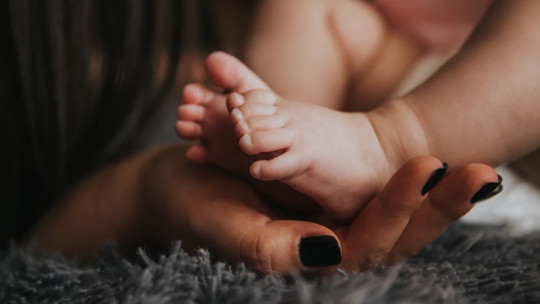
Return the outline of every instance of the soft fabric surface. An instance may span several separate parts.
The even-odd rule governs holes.
[[[316,279],[303,277],[299,275],[288,277],[258,275],[239,266],[233,266],[218,262],[211,262],[208,253],[201,250],[198,255],[190,257],[181,250],[179,242],[174,245],[170,254],[152,260],[141,250],[136,261],[129,261],[117,255],[112,247],[106,248],[95,263],[89,266],[82,266],[55,256],[37,258],[15,247],[2,254],[0,261],[0,303],[420,303],[540,303],[540,234],[533,234],[509,237],[501,227],[481,225],[457,224],[452,227],[437,241],[416,257],[399,266],[348,276],[339,272],[330,277]]]
[[[497,168],[504,177],[505,191],[497,197],[477,205],[462,222],[454,225],[438,240],[419,255],[398,266],[349,276],[337,271],[333,276],[315,279],[298,275],[287,277],[257,275],[240,266],[211,261],[207,252],[201,250],[198,255],[190,257],[181,250],[179,243],[173,245],[170,253],[161,257],[151,258],[141,249],[137,259],[130,261],[116,254],[113,247],[107,247],[92,265],[82,265],[53,255],[36,257],[16,247],[0,254],[0,303],[470,303],[540,303],[540,191],[505,168]]]

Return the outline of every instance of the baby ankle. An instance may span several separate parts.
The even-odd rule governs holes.
[[[430,155],[430,151],[425,132],[415,112],[401,99],[398,99],[388,102],[369,112],[367,114],[379,139],[382,148],[385,154],[392,171],[394,172],[410,159],[417,156],[426,155]]]

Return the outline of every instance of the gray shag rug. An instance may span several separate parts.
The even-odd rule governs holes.
[[[128,260],[117,254],[112,246],[106,247],[92,265],[84,265],[52,255],[38,257],[14,246],[0,255],[0,303],[470,303],[540,303],[540,233],[516,237],[507,236],[503,227],[474,226],[458,223],[453,226],[438,240],[427,248],[419,255],[398,266],[378,269],[362,274],[347,275],[337,270],[333,276],[321,278],[308,278],[297,275],[286,277],[271,275],[262,275],[246,270],[243,266],[211,261],[208,251],[201,250],[194,256],[187,255],[181,248],[180,243],[175,243],[169,253],[153,259],[141,249],[136,260]]]

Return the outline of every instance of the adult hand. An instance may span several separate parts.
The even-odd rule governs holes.
[[[416,254],[443,233],[450,224],[464,215],[473,208],[475,203],[493,196],[502,191],[501,178],[491,166],[480,164],[470,164],[451,172],[446,176],[441,176],[445,170],[440,161],[433,157],[423,156],[415,158],[408,162],[395,173],[384,188],[357,217],[351,225],[335,231],[342,241],[343,261],[341,267],[347,270],[365,270],[377,264],[392,264],[402,259]],[[426,185],[435,185],[425,196]]]
[[[474,206],[470,201],[485,198],[501,190],[497,174],[491,167],[477,164],[468,165],[448,174],[426,195],[421,194],[427,185],[435,185],[441,172],[442,162],[432,157],[420,157],[410,161],[397,171],[386,186],[348,226],[328,227],[312,222],[294,220],[294,214],[285,214],[266,205],[252,188],[242,180],[212,167],[188,163],[183,156],[186,147],[173,146],[150,151],[99,171],[68,193],[44,218],[36,227],[29,238],[45,249],[59,251],[69,256],[90,257],[106,242],[115,241],[126,251],[132,250],[133,246],[150,239],[165,242],[180,239],[186,249],[209,248],[214,255],[232,262],[243,262],[260,271],[285,273],[297,269],[307,272],[323,271],[339,266],[348,271],[364,270],[376,264],[386,264],[416,253],[441,234],[452,221],[462,216]]]
[[[166,150],[149,165],[142,182],[146,208],[144,212],[145,228],[149,237],[156,236],[163,241],[181,239],[186,249],[209,248],[213,254],[232,262],[244,262],[249,266],[264,272],[286,273],[296,269],[306,272],[322,271],[338,266],[348,271],[366,270],[375,265],[392,263],[402,258],[415,254],[441,234],[453,221],[468,212],[474,206],[470,201],[485,198],[502,189],[497,173],[488,165],[472,164],[456,170],[443,177],[442,163],[434,157],[419,157],[410,161],[397,171],[385,187],[367,206],[350,225],[330,228],[313,222],[294,220],[294,215],[282,213],[267,206],[246,183],[214,168],[185,162],[182,157],[182,147],[173,147]],[[434,185],[428,194],[421,193]]]

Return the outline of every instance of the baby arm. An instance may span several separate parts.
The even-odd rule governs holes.
[[[540,29],[537,24],[540,17],[540,3],[533,1],[499,1],[488,11],[484,19],[460,52],[451,60],[432,78],[416,90],[404,97],[384,105],[369,114],[376,129],[391,136],[381,136],[381,142],[387,154],[396,155],[412,150],[414,145],[406,140],[400,140],[401,146],[396,147],[395,134],[402,138],[410,136],[424,142],[428,152],[454,165],[477,161],[497,165],[518,157],[536,148],[540,143],[540,90],[537,85],[540,74],[540,60],[538,56],[540,48]]]

